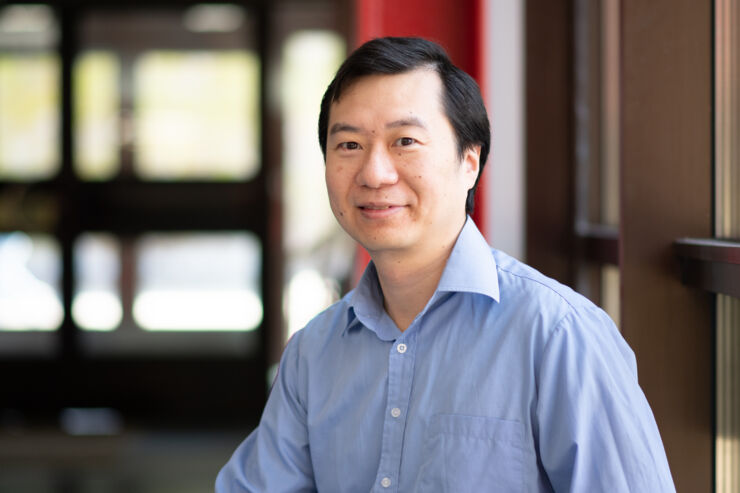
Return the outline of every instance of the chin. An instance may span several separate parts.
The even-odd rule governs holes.
[[[403,237],[381,237],[369,238],[367,237],[355,238],[369,253],[376,253],[392,251],[401,251],[409,248],[411,244],[407,236],[403,235]]]

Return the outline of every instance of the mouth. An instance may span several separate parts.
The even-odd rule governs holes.
[[[359,210],[364,217],[370,219],[382,219],[391,217],[403,209],[403,206],[390,204],[374,204],[363,204],[358,206]]]

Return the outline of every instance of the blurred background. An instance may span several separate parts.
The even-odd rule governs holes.
[[[492,120],[492,154],[480,185],[474,219],[491,243],[583,293],[612,315],[637,355],[641,383],[656,416],[679,491],[740,491],[740,33],[740,7],[735,0],[556,0],[260,0],[225,3],[181,1],[59,0],[0,3],[0,492],[210,492],[218,470],[259,419],[284,343],[309,319],[350,290],[368,258],[337,226],[328,207],[316,130],[320,98],[344,56],[363,41],[383,35],[420,35],[440,42],[458,65],[479,81]]]

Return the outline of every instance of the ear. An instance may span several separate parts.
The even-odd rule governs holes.
[[[473,187],[478,177],[480,166],[480,157],[481,145],[474,145],[465,150],[462,161],[462,171],[465,176],[465,179],[469,189]]]

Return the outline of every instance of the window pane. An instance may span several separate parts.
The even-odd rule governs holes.
[[[619,223],[619,181],[620,141],[619,128],[620,124],[619,51],[619,3],[615,0],[603,0],[595,2],[587,0],[576,0],[575,5],[575,64],[576,70],[574,82],[575,111],[576,211],[576,224],[602,224],[616,227]]]
[[[601,185],[601,223],[612,226],[619,226],[619,173],[620,151],[620,101],[619,72],[620,56],[619,52],[620,42],[619,2],[615,0],[603,0],[602,10],[601,63],[602,120],[601,125]]]
[[[84,179],[103,180],[116,176],[137,177],[148,180],[246,180],[255,176],[259,169],[260,147],[260,65],[256,47],[255,22],[248,9],[239,5],[195,5],[187,9],[165,8],[88,11],[80,20],[80,43],[82,56],[78,58],[75,69],[77,171]]]
[[[76,272],[78,277],[73,304],[73,315],[84,330],[79,334],[83,351],[90,356],[121,355],[192,355],[196,356],[211,355],[244,357],[259,351],[260,333],[255,330],[262,322],[261,275],[261,245],[255,235],[241,232],[201,233],[157,233],[137,237],[116,237],[106,234],[84,234],[75,245]]]
[[[259,64],[254,54],[241,51],[207,52],[154,51],[144,54],[137,61],[135,67],[135,133],[137,141],[135,156],[137,174],[146,179],[187,179],[230,180],[251,178],[257,171],[258,155],[258,112]]]
[[[605,265],[601,267],[601,306],[609,315],[618,327],[620,323],[620,271],[618,267],[610,265]]]
[[[740,3],[730,0],[720,0],[715,3],[715,109],[714,114],[715,170],[715,235],[720,238],[740,239],[740,117],[740,31]],[[717,493],[737,492],[740,486],[740,299],[724,295],[716,295],[716,382],[715,391],[716,453],[715,480]]]
[[[98,234],[85,234],[78,239],[75,245],[74,255],[76,284],[72,307],[72,313],[76,323],[81,329],[106,331],[116,329],[122,320],[122,311],[120,291],[120,248],[118,243],[112,235]]]
[[[291,36],[284,45],[282,73],[283,129],[283,167],[284,173],[283,196],[285,200],[284,235],[287,257],[284,313],[288,328],[288,337],[308,322],[311,318],[338,298],[341,292],[340,285],[350,272],[355,245],[337,224],[330,209],[324,183],[324,161],[316,137],[316,126],[321,98],[332,77],[345,55],[345,43],[335,32],[317,30],[299,32]]]
[[[58,244],[48,236],[40,235],[30,235],[20,232],[0,235],[0,330],[12,330],[16,331],[39,330],[46,331],[58,329],[63,319],[63,307],[61,301],[60,276],[61,272],[61,258]]]
[[[59,72],[57,58],[50,54],[0,54],[0,179],[25,181],[49,178],[56,173],[59,167],[58,152],[58,142],[59,97],[58,90]]]
[[[25,181],[49,178],[56,173],[59,167],[59,61],[51,50],[56,42],[57,31],[51,8],[39,5],[10,5],[0,9],[0,180],[16,180]]]
[[[145,330],[156,331],[246,331],[256,329],[262,321],[263,309],[260,291],[261,265],[261,249],[259,241],[254,235],[241,233],[223,233],[219,234],[152,234],[142,238],[139,242],[137,250],[137,284],[134,301],[133,312],[136,323]]]
[[[740,415],[740,330],[740,299],[718,293],[716,303],[716,317],[717,329],[715,345],[716,355],[716,408],[716,456],[715,476],[717,484],[716,493],[736,493],[740,487],[740,423],[738,419]]]
[[[120,166],[119,155],[119,87],[120,67],[118,59],[112,52],[100,51],[89,51],[82,54],[76,61],[74,75],[75,129],[76,169],[81,178],[93,180],[106,180],[116,174]]]

